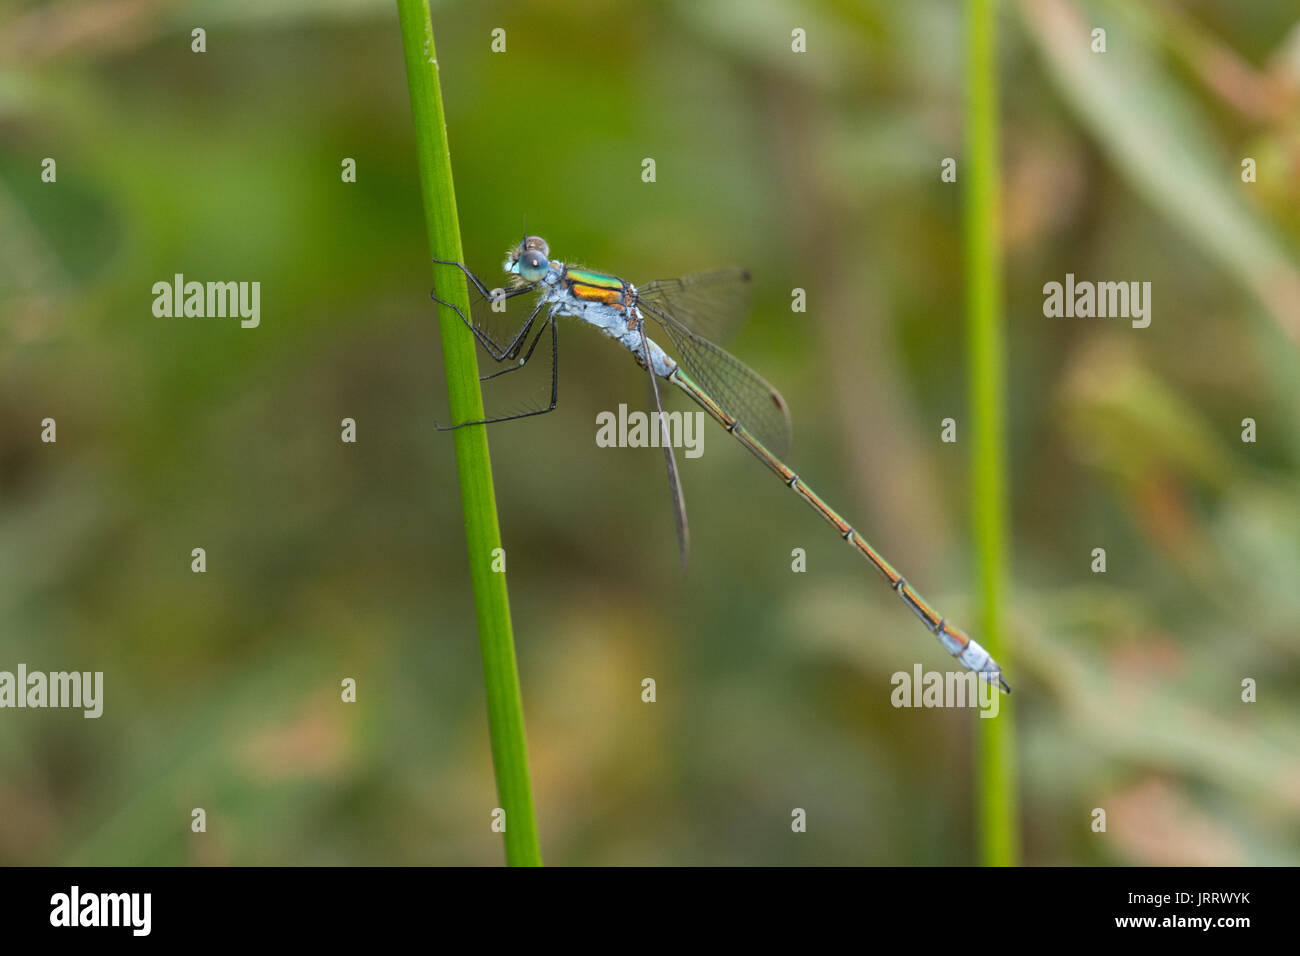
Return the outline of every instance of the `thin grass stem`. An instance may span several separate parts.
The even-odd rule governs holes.
[[[506,862],[510,865],[541,865],[541,856],[529,772],[522,704],[505,573],[493,571],[493,562],[501,545],[486,429],[468,426],[452,433],[457,462],[486,690],[489,730],[500,808],[504,810]],[[398,0],[397,4],[409,86],[425,217],[431,254],[438,259],[463,261],[463,256],[432,25],[427,0]],[[439,320],[452,421],[473,421],[484,418],[474,337],[452,310],[443,308]],[[440,267],[435,276],[440,296],[470,314],[465,278],[456,270]],[[491,816],[485,809],[483,826],[490,826]]]

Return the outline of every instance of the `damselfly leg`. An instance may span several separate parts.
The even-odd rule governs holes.
[[[496,363],[511,363],[505,368],[480,376],[480,382],[523,369],[532,358],[549,325],[551,334],[550,402],[544,406],[445,426],[435,423],[437,430],[448,431],[471,425],[499,423],[548,413],[556,409],[558,397],[558,335],[554,312],[544,301],[538,301],[522,321],[511,317],[512,300],[521,301],[518,297],[536,291],[536,284],[524,284],[509,288],[492,290],[462,263],[434,258],[436,264],[456,266],[463,273],[470,285],[471,308],[469,317],[457,306],[438,296],[436,287],[430,294],[433,301],[452,310],[472,332],[485,353]]]
[[[473,318],[466,316],[457,305],[438,297],[436,286],[429,295],[439,305],[452,309],[471,331],[493,359],[498,362],[517,356],[518,351],[541,307],[541,303],[504,346],[499,343],[492,327],[481,319],[476,309],[472,306]],[[502,307],[511,299],[535,291],[535,284],[491,290],[471,271],[462,263],[434,258],[436,264],[457,266],[481,298],[475,302],[489,303],[489,307]]]
[[[518,370],[524,367],[531,358],[548,324],[554,326],[554,317],[549,315],[534,337],[526,353],[516,362],[505,368],[495,372],[480,376],[480,381],[486,381]],[[534,318],[541,307],[534,312]],[[530,326],[533,320],[529,318]]]

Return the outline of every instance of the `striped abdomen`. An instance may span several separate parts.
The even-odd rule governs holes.
[[[807,503],[847,541],[869,561],[913,612],[940,641],[948,652],[969,669],[977,672],[991,683],[997,683],[1006,691],[1011,690],[1001,676],[1001,668],[984,649],[961,630],[950,624],[918,594],[897,571],[846,521],[735,419],[722,408],[684,371],[678,369],[667,379],[684,391]]]

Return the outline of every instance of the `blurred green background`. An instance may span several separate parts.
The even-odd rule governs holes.
[[[452,442],[432,428],[447,412],[400,37],[387,0],[68,1],[0,9],[0,668],[104,670],[106,712],[0,711],[0,863],[497,864],[503,857],[488,816],[496,804]],[[1013,570],[1010,619],[1025,862],[1047,864],[1300,863],[1300,277],[1300,33],[1292,3],[1024,1],[1000,12]],[[524,222],[561,258],[642,280],[735,263],[754,270],[756,314],[729,347],[783,390],[796,420],[794,466],[959,625],[972,619],[961,227],[961,5],[948,2],[591,3],[434,3],[433,12],[466,257],[489,280]],[[680,459],[693,535],[692,569],[680,578],[659,450],[595,448],[596,412],[646,404],[645,377],[617,346],[571,323],[562,325],[558,411],[490,433],[544,857],[563,864],[974,863],[972,711],[891,708],[892,673],[948,666],[942,651],[860,560],[711,422],[700,460]],[[262,325],[153,317],[151,286],[179,271],[196,280],[260,280]],[[1152,282],[1153,323],[1043,317],[1043,283],[1079,278]],[[959,183],[940,183],[940,160],[958,158]],[[958,419],[958,444],[939,442],[941,419]],[[358,680],[359,703],[339,703],[342,678]],[[339,442],[341,418],[357,419],[358,444]],[[808,833],[790,833],[791,808],[808,810]],[[207,809],[208,833],[189,832],[192,807]],[[207,574],[190,573],[191,548],[207,549]],[[1107,53],[1089,51],[1092,27],[1107,28]],[[39,441],[44,417],[58,420],[58,444]],[[658,680],[658,703],[640,702],[643,677]],[[207,29],[207,53],[190,52],[191,28]],[[792,288],[808,290],[808,312],[789,311]],[[808,573],[790,572],[793,547],[807,549]],[[792,28],[808,31],[808,53],[790,52]],[[57,159],[57,184],[39,181],[44,157]],[[1090,573],[1094,547],[1107,549],[1107,574]],[[1258,703],[1240,702],[1245,677],[1259,681]],[[1091,832],[1092,808],[1108,810],[1108,832]],[[340,182],[343,158],[356,158],[358,182]],[[1258,443],[1240,441],[1244,417],[1258,422]],[[642,158],[657,160],[657,183],[641,182]],[[1245,156],[1257,160],[1258,182],[1240,181]],[[490,52],[493,28],[506,29],[506,53]]]

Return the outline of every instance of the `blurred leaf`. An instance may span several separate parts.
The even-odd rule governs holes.
[[[1094,4],[1078,4],[1065,0],[1020,0],[1021,16],[1071,107],[1138,193],[1180,226],[1206,255],[1234,274],[1255,295],[1298,347],[1300,343],[1300,276],[1285,245],[1233,191],[1242,187],[1237,160],[1226,162],[1200,110],[1162,66],[1154,42],[1139,17],[1121,16],[1127,8],[1107,8],[1111,15],[1102,15]],[[1107,31],[1107,53],[1091,52],[1089,30],[1103,22]]]
[[[1193,478],[1214,488],[1222,488],[1233,476],[1233,458],[1221,442],[1207,429],[1199,412],[1149,369],[1145,368],[1127,340],[1106,337],[1090,344],[1075,353],[1063,379],[1060,395],[1066,443],[1083,461],[1134,482],[1149,475],[1155,470],[1173,470],[1183,479]]]

